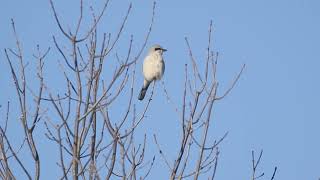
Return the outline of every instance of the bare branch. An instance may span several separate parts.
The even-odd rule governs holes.
[[[230,88],[227,89],[222,96],[214,98],[216,99],[214,100],[220,100],[227,96],[230,92],[235,86],[239,79],[245,67],[245,65],[244,63],[240,71],[232,83],[230,87]]]
[[[165,161],[166,164],[170,171],[172,171],[172,169],[168,160],[161,149],[160,146],[157,141],[156,135],[154,133],[153,137],[154,135],[154,140],[158,148],[158,150],[160,154]]]
[[[64,35],[66,37],[70,40],[72,40],[72,37],[66,33],[66,32],[63,28],[61,24],[56,11],[52,0],[49,0],[51,7],[52,10],[56,21],[60,30]]]

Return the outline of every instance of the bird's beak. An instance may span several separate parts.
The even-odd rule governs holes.
[[[164,52],[168,50],[167,49],[162,48],[163,53]]]

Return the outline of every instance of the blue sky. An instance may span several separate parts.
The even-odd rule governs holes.
[[[260,168],[266,175],[265,179],[270,179],[274,166],[278,166],[277,179],[319,179],[320,151],[319,137],[320,117],[319,109],[320,95],[319,72],[320,62],[319,48],[320,44],[320,1],[314,0],[230,0],[176,1],[162,0],[157,3],[155,22],[148,45],[155,43],[162,44],[168,51],[165,56],[166,66],[164,81],[174,103],[179,104],[181,101],[183,81],[183,65],[189,61],[187,47],[183,39],[188,36],[196,58],[200,59],[205,57],[205,49],[207,45],[207,32],[210,20],[213,20],[213,39],[214,49],[220,53],[218,73],[222,91],[227,88],[234,76],[240,69],[244,62],[247,66],[239,82],[230,95],[215,104],[214,109],[213,125],[210,136],[219,139],[226,131],[230,132],[227,138],[220,146],[221,154],[217,175],[217,179],[248,179],[251,174],[251,150],[265,150]],[[0,82],[3,86],[0,95],[0,104],[5,105],[8,98],[14,102],[13,84],[10,80],[10,73],[2,49],[15,46],[10,24],[10,18],[14,18],[17,26],[19,36],[23,42],[25,52],[30,58],[38,43],[44,49],[49,46],[53,46],[52,35],[57,35],[61,37],[52,15],[48,1],[34,0],[27,1],[9,0],[4,0],[0,8],[1,40]],[[141,130],[150,135],[150,142],[153,133],[157,133],[161,142],[167,141],[164,147],[169,157],[173,157],[176,153],[174,145],[178,142],[170,139],[177,136],[177,116],[169,106],[161,89],[156,95],[149,113],[155,115],[141,125]],[[133,9],[120,45],[115,48],[121,53],[121,45],[127,44],[129,35],[134,34],[134,42],[140,45],[149,24],[152,1],[133,2]],[[126,12],[129,1],[111,1],[110,11],[105,15],[102,24],[102,28],[111,31],[119,27],[120,21]],[[72,29],[78,13],[77,2],[56,1],[56,6],[60,15],[66,17],[62,20]],[[159,162],[153,170],[151,175],[164,179],[168,177],[165,170],[158,170],[165,165]],[[54,85],[60,80],[54,76],[55,68],[47,68],[46,74]],[[56,177],[55,171],[46,170],[42,176]],[[98,9],[102,2],[89,2]],[[15,134],[19,131],[13,127],[12,133]],[[56,64],[52,59],[48,64]],[[45,147],[41,147],[47,151],[52,150]],[[137,81],[141,82],[142,78],[138,77]],[[5,110],[1,108],[2,115]]]

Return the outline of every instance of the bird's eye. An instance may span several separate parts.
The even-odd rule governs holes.
[[[155,51],[160,50],[162,49],[160,48],[155,48]]]

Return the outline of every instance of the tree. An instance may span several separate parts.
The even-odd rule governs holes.
[[[190,59],[185,65],[185,74],[183,90],[181,94],[183,101],[179,108],[175,107],[176,111],[181,112],[180,125],[181,138],[178,151],[174,159],[168,159],[165,154],[166,150],[162,148],[161,136],[154,134],[145,134],[142,142],[136,141],[136,134],[150,108],[153,108],[151,103],[155,89],[154,82],[151,93],[141,111],[137,111],[136,107],[137,99],[133,94],[140,89],[136,85],[136,63],[141,59],[153,27],[156,9],[156,5],[154,1],[150,15],[150,23],[141,47],[137,54],[132,54],[133,36],[127,42],[128,46],[126,55],[119,56],[114,49],[123,33],[132,8],[130,4],[118,31],[112,34],[105,33],[98,27],[111,2],[106,0],[101,11],[97,13],[91,8],[91,25],[88,29],[82,27],[85,15],[83,0],[80,1],[80,13],[74,30],[66,30],[52,0],[49,1],[57,26],[61,32],[60,37],[66,39],[65,43],[59,42],[57,37],[53,36],[53,46],[43,51],[37,45],[37,52],[33,56],[37,61],[37,87],[33,85],[32,80],[28,75],[28,63],[22,50],[23,44],[18,37],[18,29],[12,19],[12,27],[16,43],[16,49],[8,48],[4,50],[16,92],[23,143],[18,146],[11,140],[9,122],[12,106],[9,100],[6,109],[6,115],[0,128],[0,146],[1,160],[0,174],[3,179],[15,179],[21,171],[29,179],[40,179],[41,175],[43,162],[38,150],[39,140],[35,134],[39,128],[46,128],[47,143],[55,143],[59,154],[57,166],[60,170],[59,179],[138,179],[146,179],[150,174],[155,161],[155,156],[147,156],[145,151],[148,146],[146,139],[151,136],[158,149],[162,160],[166,163],[170,179],[181,179],[190,178],[199,179],[200,175],[214,179],[219,157],[219,145],[224,140],[228,133],[214,142],[209,141],[209,128],[212,124],[212,114],[213,104],[227,96],[236,84],[244,69],[245,64],[236,76],[231,85],[220,97],[218,93],[219,85],[216,75],[219,54],[212,49],[212,22],[210,22],[208,33],[208,44],[205,59],[200,61],[195,59],[188,38],[185,39]],[[63,61],[56,71],[63,74],[65,83],[62,92],[50,91],[51,84],[45,81],[45,71],[46,61],[50,56],[52,49],[56,50]],[[111,117],[115,102],[120,99],[126,104],[120,108],[125,110],[116,117]],[[162,82],[167,101],[171,101],[170,95]],[[256,179],[255,173],[256,167],[253,155],[253,174],[252,179]],[[31,162],[26,160],[21,151],[24,151]],[[106,66],[106,60],[113,61],[112,65]],[[261,154],[257,163],[260,162]],[[112,53],[116,58],[111,57]]]

